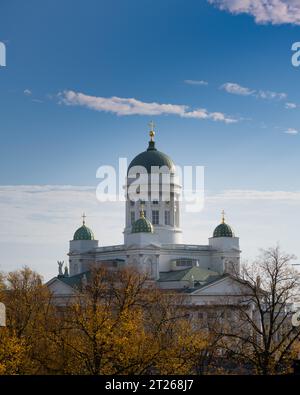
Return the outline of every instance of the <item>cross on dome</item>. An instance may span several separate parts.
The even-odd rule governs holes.
[[[224,210],[223,209],[221,215],[222,213],[222,222],[224,225],[225,221],[225,214],[226,214]]]
[[[141,203],[140,206],[140,218],[145,218],[144,205],[144,203]]]
[[[153,121],[152,120],[149,124],[150,128],[150,132],[149,133],[151,141],[152,143],[154,140],[155,133],[154,129],[155,125]]]

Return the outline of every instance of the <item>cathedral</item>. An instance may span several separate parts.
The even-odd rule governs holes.
[[[77,287],[88,280],[91,265],[104,265],[109,268],[116,269],[128,265],[148,274],[149,278],[156,283],[159,288],[176,292],[182,292],[188,294],[192,304],[213,304],[225,295],[236,296],[240,295],[241,291],[234,281],[232,274],[240,273],[240,254],[239,239],[225,220],[223,211],[221,222],[212,232],[207,244],[203,245],[182,244],[181,214],[180,201],[179,197],[181,188],[175,176],[175,165],[172,159],[158,149],[154,140],[155,133],[152,126],[150,133],[150,140],[147,148],[133,159],[128,168],[125,188],[126,194],[124,240],[123,245],[102,246],[86,223],[84,215],[82,226],[77,229],[69,245],[69,265],[63,270],[63,263],[59,262],[59,274],[47,283],[48,288],[61,302],[75,293]],[[140,171],[139,169],[145,169],[149,180],[154,169],[168,169],[170,176],[168,180],[169,199],[163,199],[161,190],[164,190],[165,177],[158,177],[157,185],[152,183],[147,194],[138,199],[132,199],[129,192],[134,178]],[[158,191],[154,200],[151,187]]]

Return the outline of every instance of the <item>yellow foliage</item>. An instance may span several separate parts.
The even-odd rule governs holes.
[[[4,328],[0,328],[0,375],[10,375],[19,373],[20,369],[25,362],[26,354],[26,347],[24,342],[13,335],[9,335],[7,328],[2,327]]]

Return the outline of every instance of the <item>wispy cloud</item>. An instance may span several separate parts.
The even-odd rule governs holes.
[[[285,93],[279,93],[271,91],[257,90],[251,89],[247,87],[244,87],[236,83],[230,82],[228,82],[220,86],[220,89],[222,89],[231,94],[245,96],[254,96],[258,98],[269,100],[282,100],[287,98],[287,94]]]
[[[124,213],[123,204],[116,202],[98,203],[95,187],[83,186],[55,185],[21,185],[17,186],[0,186],[0,209],[2,220],[2,229],[0,229],[0,271],[6,271],[15,270],[27,265],[41,273],[48,279],[57,274],[57,259],[68,261],[67,253],[69,246],[69,242],[72,238],[75,231],[81,224],[81,216],[84,211],[87,215],[87,224],[93,231],[100,245],[122,244],[122,217]],[[105,232],[101,231],[103,225]]]
[[[224,200],[228,201],[233,200],[231,201],[238,200],[242,201],[255,200],[260,201],[265,200],[283,202],[287,202],[287,201],[300,203],[300,191],[282,191],[278,190],[272,191],[250,190],[240,190],[226,190],[219,193],[209,195],[208,199],[212,201],[217,200]]]
[[[296,135],[300,132],[296,129],[292,128],[288,128],[288,129],[284,131],[285,134]]]
[[[101,214],[103,221],[109,222],[109,217],[119,216],[118,208],[123,204],[113,202],[101,203],[97,200],[95,187],[89,186],[55,185],[20,185],[16,186],[0,186],[0,210],[2,214],[2,220],[7,232],[0,229],[0,241],[12,241],[14,238],[20,242],[26,243],[29,242],[41,243],[48,242],[58,242],[61,236],[68,242],[76,227],[80,225],[82,212],[86,212],[88,216],[88,221],[92,226],[95,222],[95,218],[99,220],[99,215],[97,212],[100,206],[104,210]],[[105,211],[109,209],[109,215],[106,216]],[[47,231],[44,230],[46,226]]]
[[[256,93],[256,96],[263,99],[267,99],[271,100],[273,99],[282,100],[287,98],[287,94],[285,93],[279,93],[271,91],[265,91],[261,90]]]
[[[294,109],[298,107],[296,103],[288,102],[286,103],[285,104],[285,108],[288,109]]]
[[[183,81],[187,84],[192,85],[197,85],[204,86],[208,85],[208,82],[203,80],[188,80],[190,79]]]
[[[37,103],[43,103],[43,100],[42,100],[38,98],[33,98],[33,92],[29,89],[25,89],[23,92],[24,95],[30,97],[31,97],[31,101]]]
[[[238,14],[245,13],[253,16],[257,24],[266,24],[270,23],[275,25],[282,24],[289,24],[300,25],[300,5],[299,0],[207,0],[211,4],[216,5],[219,9],[228,11],[234,14]]]
[[[109,97],[109,98],[92,96],[70,90],[62,92],[58,95],[60,102],[66,105],[81,106],[94,110],[102,112],[108,112],[116,114],[120,116],[139,115],[176,115],[185,118],[192,118],[206,120],[220,121],[226,123],[234,123],[238,120],[221,112],[210,112],[204,108],[198,108],[194,110],[187,105],[163,104],[154,102],[148,103],[132,98]]]
[[[238,95],[247,96],[251,95],[256,91],[251,90],[236,83],[233,83],[230,82],[223,84],[220,88],[224,90],[229,93]]]

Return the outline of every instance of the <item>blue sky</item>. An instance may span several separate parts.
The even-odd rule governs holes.
[[[270,229],[274,242],[286,238],[288,248],[297,253],[298,241],[290,241],[297,226],[295,222],[299,185],[300,93],[299,89],[300,69],[291,65],[291,44],[300,40],[300,8],[294,0],[269,0],[265,3],[286,5],[285,9],[274,6],[272,10],[242,5],[243,1],[213,0],[145,0],[29,1],[2,0],[0,6],[0,40],[7,45],[7,67],[0,67],[0,186],[41,185],[57,185],[94,186],[98,183],[95,177],[97,167],[106,164],[115,165],[119,157],[131,158],[146,147],[148,123],[152,118],[157,126],[157,145],[179,164],[206,166],[206,189],[215,193],[226,190],[273,192],[272,201],[282,202],[282,190],[293,208],[283,217],[282,207],[274,206],[271,217],[290,224],[287,235],[278,234]],[[10,257],[11,244],[18,238],[16,225],[9,228],[10,236],[5,242],[5,265],[17,266],[31,261],[37,264],[38,258],[29,255],[26,261],[21,255]],[[11,211],[21,206],[12,205],[13,197],[2,190],[2,201],[11,203],[8,209],[3,203],[1,216],[10,222]],[[26,238],[40,217],[32,217],[28,207],[23,219],[27,223]],[[246,217],[234,216],[234,203],[229,213],[239,228]],[[251,251],[261,242],[253,236]],[[128,104],[128,98],[135,99],[138,107]],[[265,227],[265,219],[257,218],[256,222]],[[260,213],[259,198],[254,209]],[[149,109],[148,103],[156,103],[155,108]],[[222,202],[213,209],[224,208]],[[210,225],[220,217],[218,212]],[[57,227],[64,226],[62,217]],[[116,225],[122,228],[123,218]],[[59,199],[55,207],[61,209]],[[97,110],[90,107],[91,100]],[[120,103],[127,108],[120,110]],[[57,247],[58,255],[63,251]]]

